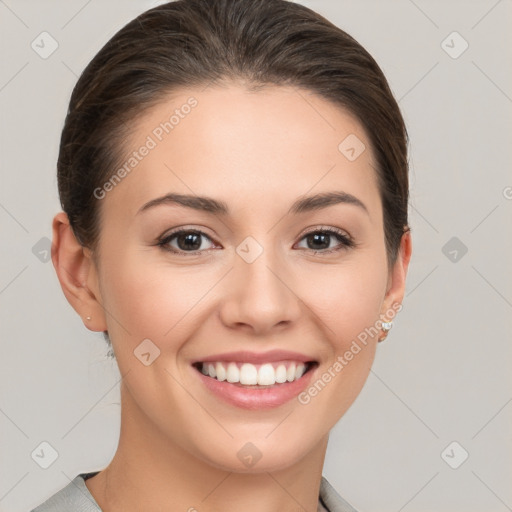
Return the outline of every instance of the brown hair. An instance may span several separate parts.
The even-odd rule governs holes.
[[[408,230],[408,182],[407,133],[401,113],[381,69],[365,49],[348,34],[305,6],[283,0],[177,0],[148,10],[126,25],[111,38],[86,67],[73,90],[62,134],[58,162],[58,184],[62,208],[68,214],[73,231],[81,244],[95,250],[100,230],[99,200],[93,192],[112,176],[123,159],[124,144],[134,126],[133,120],[178,87],[204,86],[230,80],[241,80],[253,89],[266,85],[289,85],[304,88],[346,109],[360,121],[369,137],[376,160],[380,192],[383,206],[384,228],[388,262],[395,262],[403,232]]]

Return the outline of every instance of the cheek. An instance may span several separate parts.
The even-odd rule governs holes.
[[[196,266],[175,265],[171,266],[162,262],[152,263],[145,253],[127,250],[124,256],[111,261],[107,258],[103,266],[102,283],[102,294],[105,310],[109,313],[108,326],[112,341],[116,338],[122,339],[124,347],[128,338],[135,344],[146,338],[152,339],[161,349],[171,341],[182,339],[191,325],[197,325],[196,319],[199,314],[204,314],[204,308],[208,301],[208,291],[212,289],[219,278],[218,269]],[[178,348],[175,343],[172,348]]]
[[[310,417],[325,419],[323,426],[327,432],[350,407],[364,386],[374,359],[379,331],[375,326],[380,314],[387,278],[387,268],[376,261],[371,264],[349,266],[331,271],[322,277],[323,286],[311,288],[309,292],[303,294],[321,322],[327,343],[322,344],[323,364],[309,386],[298,398]],[[305,436],[310,436],[316,427],[305,420],[303,427],[306,431]]]
[[[300,278],[302,292],[300,296],[316,314],[324,326],[327,337],[332,340],[337,350],[342,350],[346,344],[356,337],[367,328],[374,325],[378,319],[384,297],[387,280],[387,268],[380,260],[369,258],[338,266],[333,266],[309,273],[311,277],[307,282]]]

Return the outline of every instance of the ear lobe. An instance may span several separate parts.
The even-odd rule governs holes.
[[[67,300],[82,318],[88,329],[95,331],[103,331],[107,330],[103,308],[100,302],[101,298],[98,294],[92,293],[87,284],[89,278],[97,276],[90,253],[77,240],[70,225],[66,212],[60,212],[54,217],[52,225],[53,236],[52,245],[52,261],[62,289]],[[95,286],[96,291],[99,288]]]

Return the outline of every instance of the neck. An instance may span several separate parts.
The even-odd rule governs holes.
[[[110,512],[143,510],[147,512],[162,511],[162,505],[173,504],[173,509],[191,512],[212,512],[220,509],[225,512],[288,511],[304,510],[313,512],[317,510],[320,484],[328,436],[323,437],[318,445],[297,463],[280,471],[252,473],[231,472],[215,467],[187,451],[167,437],[153,425],[137,405],[123,385],[121,389],[122,412],[120,437],[116,454],[107,468],[85,482],[101,509]]]

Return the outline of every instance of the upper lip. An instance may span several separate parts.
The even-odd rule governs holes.
[[[192,364],[203,362],[219,362],[223,361],[228,362],[244,362],[256,364],[260,364],[268,362],[275,362],[285,360],[290,360],[302,362],[310,362],[315,360],[314,358],[297,352],[276,349],[270,351],[258,353],[247,351],[241,351],[221,353],[194,360]]]

